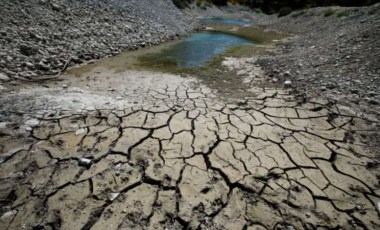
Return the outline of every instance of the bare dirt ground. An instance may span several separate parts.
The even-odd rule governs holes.
[[[1,229],[181,229],[185,228],[220,229],[378,229],[380,222],[378,216],[380,200],[378,162],[375,158],[375,146],[366,138],[376,131],[379,121],[351,108],[319,99],[302,102],[292,96],[287,89],[251,87],[257,96],[237,101],[221,100],[216,91],[198,83],[195,78],[156,73],[128,71],[117,73],[102,69],[95,69],[80,77],[64,76],[63,81],[15,87],[1,97],[2,111],[7,111],[6,117],[14,119],[0,123],[0,131]]]
[[[292,87],[268,83],[266,79],[274,79],[256,57],[246,58],[226,58],[223,63],[226,69],[215,69],[223,75],[223,87],[228,88],[231,97],[224,97],[217,86],[195,77],[136,70],[106,68],[101,64],[79,68],[80,76],[75,76],[75,70],[53,81],[23,84],[12,82],[5,83],[0,92],[0,229],[252,229],[380,229],[379,145],[376,141],[380,122],[376,113],[364,113],[361,107],[350,101],[343,104],[318,96],[299,97]],[[248,97],[244,97],[238,82],[245,85]],[[235,70],[229,82],[225,75],[231,70]],[[233,94],[234,88],[240,91]]]

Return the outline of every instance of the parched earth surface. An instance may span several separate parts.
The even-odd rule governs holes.
[[[1,229],[253,229],[380,229],[379,215],[380,203],[378,146],[370,137],[378,132],[379,120],[352,108],[320,99],[311,99],[306,102],[293,97],[289,89],[251,86],[255,96],[238,100],[226,100],[221,98],[216,91],[199,82],[196,78],[157,73],[128,71],[116,73],[108,70],[95,69],[80,77],[66,76],[62,81],[9,87],[13,87],[0,101],[3,116],[14,119],[0,123],[0,171]]]
[[[357,94],[357,101],[365,101],[366,86],[375,103],[377,98],[378,67],[369,65],[378,59],[376,41],[373,50],[370,43],[379,30],[370,30],[371,23],[378,21],[377,4],[374,13],[367,7],[368,20],[361,22],[355,18],[361,11],[351,11],[343,18],[330,18],[325,29],[331,32],[337,20],[364,25],[352,27],[358,32],[363,27],[369,36],[357,32],[359,56],[351,63],[351,50],[338,46],[337,54],[331,51],[335,41],[333,35],[324,40],[318,32],[324,28],[310,34],[304,27],[291,32],[297,35],[283,41],[263,55],[246,58],[228,58],[223,61],[224,68],[215,69],[220,75],[220,80],[210,81],[200,78],[122,68],[116,70],[101,64],[89,65],[75,69],[63,76],[49,81],[24,84],[8,79],[0,89],[0,229],[263,229],[380,229],[379,116],[376,112],[377,104],[355,103],[351,96]],[[307,25],[303,19],[308,15],[318,21],[323,19],[323,9],[317,9],[318,14],[309,15],[310,11],[285,18],[298,25]],[[355,43],[345,25],[338,26],[344,33],[338,40],[349,46]],[[335,54],[342,55],[336,67],[328,66]],[[335,86],[328,86],[322,94],[317,87],[332,82]],[[294,91],[311,88],[307,97]],[[334,100],[340,95],[349,95],[351,100]],[[364,50],[376,53],[366,60]],[[312,48],[307,39],[315,39],[316,47]],[[341,68],[342,78],[328,78],[338,73]],[[285,23],[279,20],[279,24],[267,23],[268,28]],[[282,83],[289,80],[294,81],[285,88]],[[350,78],[350,84],[344,87],[343,82]],[[355,74],[365,77],[356,80]],[[356,69],[346,68],[352,63]],[[361,65],[367,60],[369,64]]]

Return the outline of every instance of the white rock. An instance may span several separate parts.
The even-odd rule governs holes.
[[[84,128],[80,128],[82,129],[78,129],[75,133],[76,137],[77,136],[84,134],[86,131],[86,129]]]
[[[284,82],[285,86],[291,86],[292,84],[293,83],[289,80],[287,80]]]
[[[123,97],[119,96],[115,98],[118,100],[123,100]]]
[[[27,126],[34,127],[38,125],[39,125],[40,121],[39,123],[39,120],[35,119],[31,119],[25,122],[26,127]]]
[[[6,220],[11,218],[17,214],[17,211],[16,210],[12,210],[12,211],[7,212],[3,214],[0,218],[2,220]]]
[[[27,131],[32,131],[33,129],[33,128],[29,126],[25,126],[24,129]]]
[[[5,129],[8,123],[9,122],[0,122],[0,129]]]
[[[10,81],[10,78],[6,75],[2,73],[0,73],[0,80],[3,81]]]
[[[25,62],[25,66],[29,68],[33,68],[34,66],[34,64],[30,62]]]
[[[380,202],[377,202],[377,209],[380,215]]]
[[[279,80],[276,78],[272,78],[272,82],[275,83],[277,83]]]
[[[80,158],[79,161],[79,165],[84,166],[90,166],[91,164],[91,159],[85,158]]]
[[[69,86],[65,84],[65,85],[62,86],[63,89],[67,89]]]
[[[109,200],[112,201],[113,201],[121,194],[119,193],[111,193]]]

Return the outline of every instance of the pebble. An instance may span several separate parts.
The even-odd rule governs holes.
[[[13,217],[17,214],[17,211],[15,210],[11,210],[13,211],[9,211],[3,214],[0,218],[0,219],[4,221]]]
[[[63,90],[64,89],[67,89],[69,86],[65,84],[66,85],[62,85]]]
[[[0,81],[10,81],[10,78],[6,75],[2,73],[0,73]]]
[[[33,68],[34,66],[34,64],[30,62],[25,62],[25,66],[29,68]]]
[[[113,201],[121,194],[119,193],[111,193],[110,196],[109,200],[112,201]]]
[[[8,124],[8,122],[0,122],[0,129],[5,129]]]
[[[26,126],[34,127],[39,125],[40,121],[39,123],[39,120],[35,119],[29,119],[31,120],[27,120],[25,123]]]
[[[277,78],[272,78],[272,80],[270,80],[274,83],[276,83],[280,80]]]
[[[90,166],[92,162],[91,159],[85,158],[80,158],[79,161],[79,165],[82,166]]]
[[[75,133],[76,137],[77,136],[84,134],[86,131],[86,129],[84,128],[80,128],[82,129],[78,129]]]
[[[61,6],[55,3],[52,3],[51,5],[53,10],[58,11],[59,11],[61,7],[59,7]]]
[[[291,86],[292,84],[293,83],[289,80],[286,80],[284,83],[285,86]]]

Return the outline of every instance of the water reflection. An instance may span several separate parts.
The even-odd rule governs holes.
[[[161,61],[168,62],[175,62],[178,67],[200,67],[205,65],[210,60],[215,56],[225,51],[229,48],[234,46],[238,46],[248,44],[252,44],[253,42],[249,40],[236,36],[222,33],[208,32],[198,32],[200,33],[195,33],[189,36],[184,40],[168,48],[160,53],[160,57]]]
[[[244,25],[250,25],[251,23],[251,22],[243,20],[233,19],[215,18],[203,18],[199,21],[204,24],[220,23],[227,24]]]

